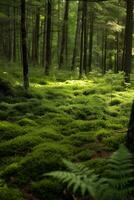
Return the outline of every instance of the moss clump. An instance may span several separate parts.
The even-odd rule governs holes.
[[[88,144],[95,141],[95,138],[93,133],[89,132],[81,132],[76,134],[75,134],[68,137],[68,139],[69,143],[75,146],[82,146],[86,144]]]
[[[0,187],[0,199],[3,200],[24,200],[22,196],[22,195],[18,189],[10,188],[6,186],[2,186],[4,187]]]
[[[63,158],[67,158],[71,153],[71,147],[68,145],[58,143],[46,142],[48,143],[41,144],[35,147],[32,152],[22,159],[18,166],[18,171],[16,168],[14,172],[12,169],[12,173],[16,173],[17,181],[18,179],[18,184],[23,184],[31,180],[39,180],[42,176],[45,173],[51,171],[60,169],[64,167],[64,165],[62,161]]]
[[[89,149],[85,149],[81,151],[77,154],[76,153],[75,159],[78,161],[83,161],[90,160],[94,153],[94,151]]]
[[[16,137],[20,135],[26,134],[26,130],[21,128],[20,126],[14,123],[12,123],[5,121],[0,121],[0,136],[1,140],[8,140]]]
[[[0,94],[4,96],[15,96],[15,90],[11,83],[8,81],[4,79],[0,78]]]
[[[43,142],[43,139],[39,136],[25,135],[23,136],[19,136],[11,140],[7,141],[4,142],[0,144],[0,156],[7,156],[21,154],[27,153],[26,152],[31,150],[32,148],[33,147],[42,142]]]
[[[125,142],[125,134],[123,133],[117,133],[107,138],[104,138],[103,141],[105,144],[106,145],[109,147],[113,150],[114,150],[118,149],[119,145]]]
[[[87,96],[93,94],[97,93],[96,92],[96,90],[94,89],[87,89],[89,90],[84,90],[83,93],[83,95]]]
[[[55,200],[59,200],[63,199],[63,186],[54,179],[50,179],[46,178],[45,179],[38,182],[32,184],[32,190],[35,195],[41,199],[45,199],[50,200],[54,199]]]
[[[24,118],[20,120],[19,119],[18,124],[21,126],[37,126],[37,123],[34,121],[28,118]]]
[[[119,99],[113,99],[112,101],[111,99],[110,105],[113,106],[121,104],[121,100]]]

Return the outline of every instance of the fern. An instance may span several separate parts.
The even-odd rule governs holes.
[[[88,194],[95,200],[108,200],[106,199],[113,200],[127,200],[130,195],[131,197],[133,190],[134,192],[134,188],[132,185],[133,180],[134,182],[134,177],[133,175],[134,171],[132,161],[131,163],[132,157],[133,156],[129,152],[125,146],[121,145],[118,151],[115,152],[111,157],[108,162],[104,176],[105,177],[99,177],[99,176],[95,174],[94,170],[89,169],[81,164],[75,164],[71,162],[65,160],[63,161],[66,166],[68,170],[69,171],[60,171],[52,172],[45,175],[50,176],[52,176],[59,179],[61,182],[66,183],[68,188],[72,187],[74,193],[79,190],[80,190],[82,195],[84,196],[84,195]]]

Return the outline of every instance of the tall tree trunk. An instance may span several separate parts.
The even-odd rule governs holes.
[[[89,73],[92,69],[92,58],[93,44],[93,40],[94,26],[94,16],[92,11],[90,19],[90,28],[89,43],[89,52],[88,65],[89,69],[88,67]]]
[[[127,6],[127,11],[126,22],[125,37],[125,47],[124,64],[125,78],[125,82],[129,82],[130,80],[131,67],[132,61],[132,41],[133,25],[133,9],[134,1],[132,0],[126,0]]]
[[[60,52],[59,65],[59,69],[61,69],[65,63],[65,60],[67,63],[67,46],[68,30],[68,21],[69,5],[69,1],[67,0],[65,1],[65,5],[64,15],[63,24],[62,31],[61,46]]]
[[[46,32],[46,43],[45,58],[45,75],[49,75],[50,71],[51,57],[51,29],[52,17],[51,19],[52,15],[51,17],[52,13],[52,0],[48,0],[47,3],[47,17]]]
[[[82,3],[82,17],[81,22],[82,20],[81,27],[81,37],[80,52],[80,63],[79,74],[79,78],[82,78],[83,72],[83,55],[84,41],[84,0]]]
[[[45,0],[45,5],[44,14],[44,18],[43,31],[43,40],[42,53],[42,57],[41,62],[42,60],[42,66],[44,67],[46,62],[45,58],[46,52],[46,16],[47,4]]]
[[[7,52],[7,57],[10,62],[12,59],[12,32],[11,28],[12,30],[11,17],[11,10],[9,6],[8,8],[8,12],[9,24],[8,28],[9,26],[8,31],[8,44],[6,40],[6,42],[8,45],[8,49],[6,50]]]
[[[38,7],[36,10],[35,25],[33,31],[33,37],[32,52],[32,61],[34,65],[38,64],[39,56],[39,38],[40,24],[40,10]]]
[[[59,61],[60,63],[59,59],[60,53],[60,7],[61,3],[60,5],[60,0],[58,0],[58,17],[57,15],[58,19],[58,26],[57,39],[57,55],[58,67],[59,65]]]
[[[77,46],[79,38],[80,32],[80,28],[81,20],[80,22],[81,16],[81,2],[80,0],[78,4],[77,19],[76,29],[75,38],[75,42],[73,52],[72,62],[71,69],[73,72],[75,68],[76,57],[77,55]]]
[[[86,75],[87,73],[87,44],[88,40],[87,27],[87,5],[88,7],[87,1],[84,1],[84,5],[83,9],[84,15],[84,50],[83,54],[84,52],[83,59],[83,68]]]
[[[14,22],[13,35],[13,62],[16,62],[16,9],[14,6],[14,20],[13,24]]]
[[[107,31],[105,28],[105,35],[104,48],[104,57],[103,70],[103,74],[105,74],[107,69]]]
[[[24,88],[27,90],[29,86],[29,82],[28,69],[28,62],[27,47],[27,40],[26,25],[26,4],[25,0],[21,0],[21,39],[22,51],[22,55],[23,71],[23,76],[24,84]]]

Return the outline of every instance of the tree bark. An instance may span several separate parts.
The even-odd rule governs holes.
[[[131,65],[132,63],[132,41],[133,25],[133,9],[134,1],[132,0],[126,0],[127,6],[127,12],[126,21],[125,38],[125,48],[124,55],[125,53],[124,58],[124,66],[125,78],[125,82],[130,82]]]
[[[73,52],[72,62],[71,69],[73,72],[75,68],[76,57],[77,53],[77,46],[79,38],[80,32],[80,26],[81,20],[80,22],[81,16],[81,1],[79,1],[77,15],[77,20],[76,29],[75,38],[75,42]]]
[[[48,0],[47,5],[47,17],[46,32],[46,43],[45,58],[45,75],[49,75],[50,71],[51,57],[51,31],[52,17],[51,19],[52,15],[51,17],[52,13],[52,0]]]
[[[130,120],[129,121],[127,136],[126,139],[126,144],[129,150],[133,152],[134,152],[134,101],[132,105]]]
[[[66,0],[65,5],[64,17],[63,22],[62,32],[61,45],[60,53],[59,64],[59,69],[61,69],[65,63],[65,59],[67,63],[67,46],[68,30],[68,18],[69,6],[69,2],[70,1]]]
[[[23,71],[23,76],[24,84],[24,88],[27,90],[29,86],[29,82],[28,69],[28,62],[27,47],[27,40],[26,25],[26,4],[25,0],[21,0],[21,41],[22,51],[22,55]]]
[[[88,69],[90,73],[92,69],[92,58],[93,44],[93,40],[94,26],[94,16],[92,11],[90,21],[90,28],[89,43],[89,53],[88,66],[89,68]]]

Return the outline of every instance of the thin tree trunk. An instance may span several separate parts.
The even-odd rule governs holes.
[[[84,11],[83,9],[84,15],[84,50],[83,54],[84,52],[83,59],[83,68],[86,75],[87,73],[87,44],[88,40],[87,31],[87,4],[88,6],[87,1],[84,1],[84,9],[83,7]]]
[[[61,69],[65,63],[65,59],[67,62],[67,45],[68,29],[68,18],[69,6],[69,2],[70,1],[66,0],[65,5],[64,17],[63,22],[62,32],[61,45],[60,53],[59,64],[59,69]]]
[[[92,11],[90,21],[90,29],[89,44],[89,54],[88,65],[89,69],[88,69],[90,73],[92,69],[92,58],[93,44],[93,40],[94,26],[94,16]]]
[[[36,12],[35,25],[33,31],[33,37],[32,52],[32,61],[34,65],[38,64],[39,56],[39,38],[40,24],[40,9],[38,8],[37,7]]]
[[[84,42],[83,44],[84,40],[84,1],[82,4],[82,18],[81,22],[82,20],[81,27],[81,38],[80,53],[80,64],[79,73],[79,77],[81,80],[83,73],[83,54]]]
[[[104,48],[104,63],[103,70],[103,74],[105,74],[107,69],[107,30],[105,28],[105,35]]]
[[[46,33],[46,43],[45,58],[45,62],[46,60],[45,65],[45,75],[49,75],[50,71],[51,57],[51,29],[52,17],[51,19],[52,15],[51,17],[52,13],[52,0],[48,0],[47,5],[47,19],[46,30],[47,28]]]
[[[14,23],[13,21],[14,25],[13,34],[14,34],[13,39],[13,62],[16,62],[16,9],[14,6]]]
[[[76,57],[77,53],[77,46],[79,38],[80,32],[80,26],[81,20],[80,22],[81,14],[81,1],[79,1],[77,15],[77,20],[76,29],[75,38],[75,42],[73,52],[72,62],[71,69],[73,72],[75,68]]]
[[[23,71],[23,76],[24,84],[24,88],[27,90],[29,86],[28,68],[28,62],[27,47],[27,40],[26,25],[26,4],[25,0],[21,0],[21,39],[22,51],[22,55]]]

